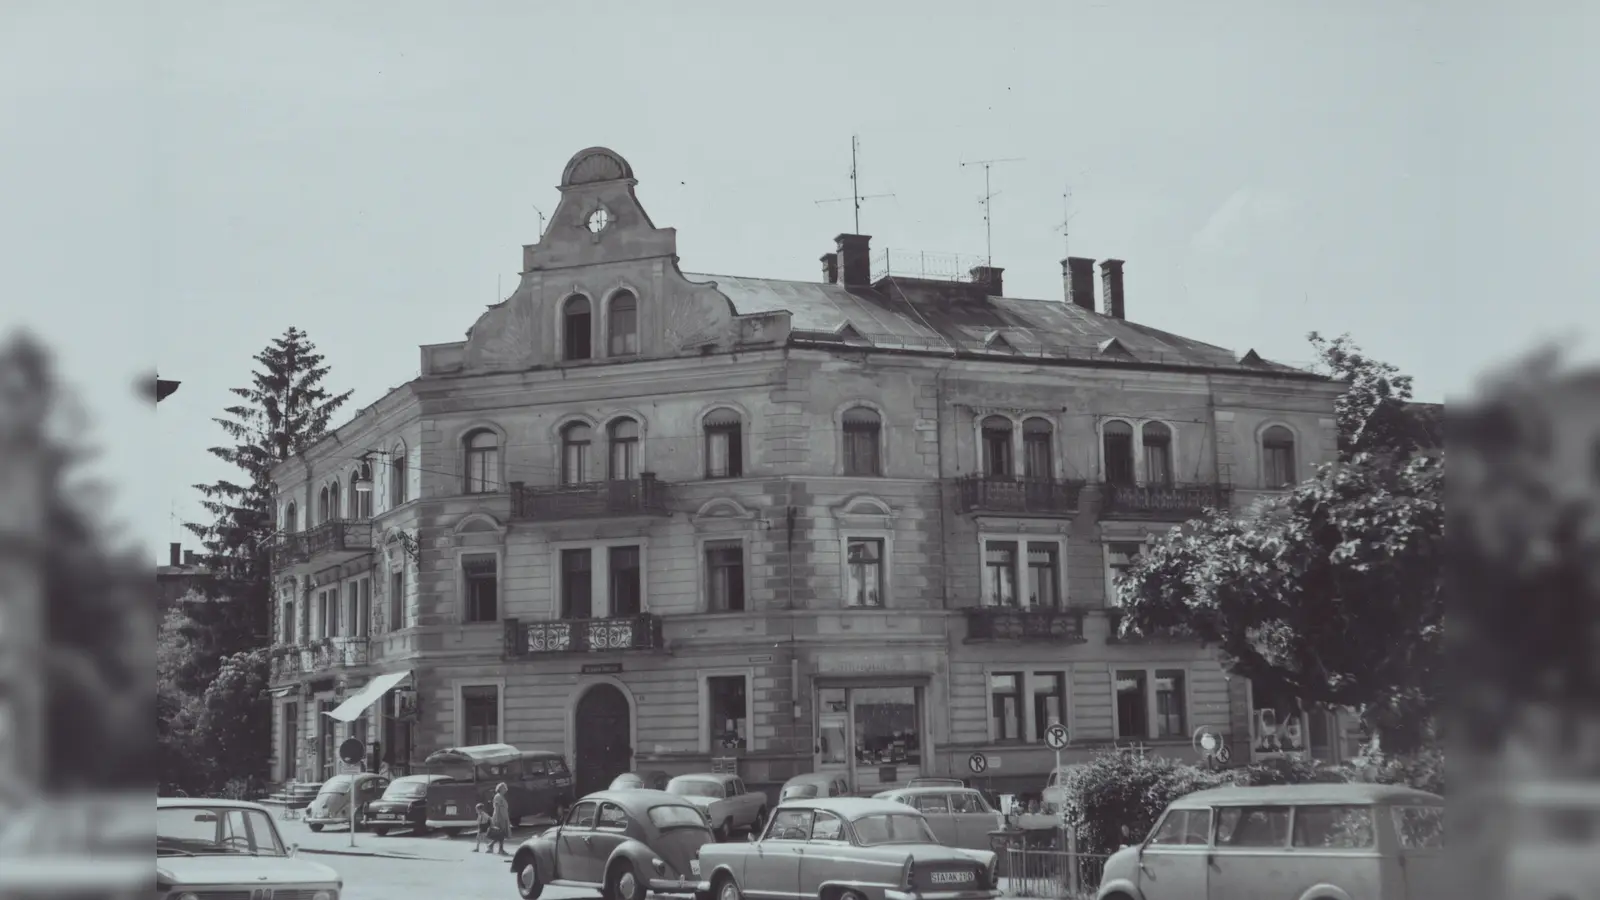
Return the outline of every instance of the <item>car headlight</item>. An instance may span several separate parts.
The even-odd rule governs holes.
[[[651,864],[657,875],[664,875],[666,870],[666,865],[663,860],[656,858],[652,858]]]
[[[196,894],[191,892],[187,892],[182,894],[178,895],[177,900],[199,900]]]
[[[312,900],[337,900],[338,891],[321,890],[312,895]]]

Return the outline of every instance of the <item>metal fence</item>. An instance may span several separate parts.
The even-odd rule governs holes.
[[[1103,855],[1070,853],[1062,850],[1015,847],[1006,850],[1005,892],[1009,896],[1039,898],[1092,898],[1099,885],[1107,857]]]

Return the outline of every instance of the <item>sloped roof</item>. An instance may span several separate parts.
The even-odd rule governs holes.
[[[1234,351],[1093,311],[1062,301],[985,296],[981,286],[966,282],[885,277],[870,288],[848,288],[835,284],[737,276],[685,273],[691,281],[713,282],[731,301],[739,314],[785,311],[790,313],[792,343],[841,343],[840,332],[848,325],[878,349],[987,355],[1003,358],[1099,360],[1303,374],[1302,370],[1266,361],[1246,366]],[[1121,351],[1105,353],[1104,345]],[[991,346],[997,336],[1003,343]]]

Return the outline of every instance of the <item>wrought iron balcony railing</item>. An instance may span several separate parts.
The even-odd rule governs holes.
[[[512,519],[550,521],[647,515],[664,516],[669,514],[668,502],[669,486],[647,473],[636,480],[619,480],[548,486],[531,486],[521,482],[511,482]]]
[[[369,520],[330,520],[306,530],[292,534],[280,535],[274,547],[274,564],[279,567],[290,564],[307,562],[327,553],[371,550],[373,546],[373,526]]]
[[[527,622],[511,619],[504,620],[505,651],[506,657],[522,657],[552,654],[616,651],[643,651],[663,649],[665,645],[661,618],[655,615],[646,613],[635,616],[593,619],[570,619]]]
[[[274,648],[271,657],[271,677],[276,680],[337,669],[366,665],[369,661],[369,639],[365,637],[334,637],[315,640],[308,644]]]
[[[1230,486],[1211,484],[1145,485],[1125,485],[1108,483],[1103,486],[1105,499],[1101,514],[1132,517],[1177,520],[1199,517],[1209,508],[1228,508],[1231,504],[1232,490]]]
[[[1084,614],[1083,610],[1055,608],[971,607],[965,609],[968,641],[994,641],[1078,643],[1084,641]]]
[[[1036,479],[974,474],[957,479],[957,504],[960,512],[1035,515],[1071,515],[1076,513],[1083,482],[1047,479]]]
[[[1191,643],[1200,641],[1201,637],[1184,628],[1167,628],[1145,635],[1130,634],[1125,636],[1120,634],[1122,622],[1126,615],[1124,610],[1110,607],[1106,612],[1109,626],[1108,643],[1140,644],[1145,643]]]

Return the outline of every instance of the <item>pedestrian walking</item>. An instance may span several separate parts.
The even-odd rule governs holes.
[[[492,838],[490,830],[492,819],[487,805],[482,802],[476,803],[477,825],[474,852],[479,852],[481,846]]]
[[[506,783],[498,783],[493,799],[493,811],[488,836],[491,849],[497,845],[499,855],[508,856],[504,844],[511,828],[507,795],[508,787]]]

